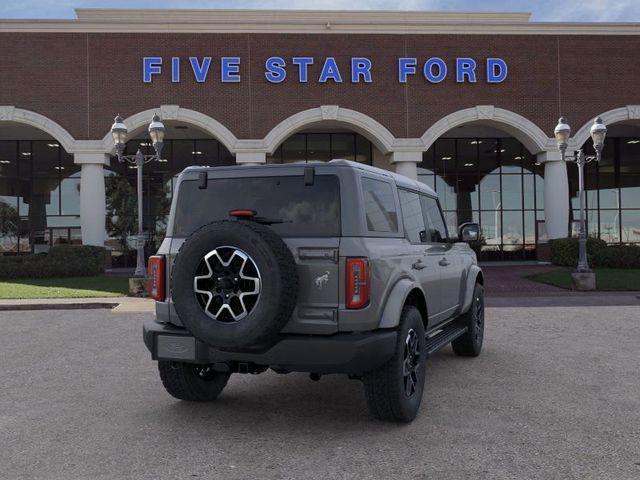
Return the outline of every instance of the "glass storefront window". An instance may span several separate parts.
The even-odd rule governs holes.
[[[501,138],[499,144],[499,153],[501,168],[501,172],[504,174],[520,174],[523,161],[523,147],[518,140],[510,138]]]
[[[331,160],[331,134],[308,134],[307,137],[307,146],[306,144],[307,153],[306,157],[307,161],[327,161]],[[349,153],[346,152],[342,155],[335,156],[337,158],[344,158],[352,160],[354,156],[353,145]],[[353,141],[352,136],[349,140]]]
[[[503,243],[505,247],[518,245],[519,247],[524,243],[523,222],[523,216],[522,211],[502,211],[502,217]]]
[[[479,172],[483,175],[491,174],[492,172],[496,172],[499,167],[499,157],[497,153],[499,141],[496,139],[476,139],[479,155]]]
[[[306,136],[301,134],[295,134],[283,142],[282,147],[282,163],[286,163],[297,162],[306,160]]]
[[[502,174],[502,197],[503,209],[522,210],[523,193],[522,190],[522,175],[507,174],[509,175]]]
[[[518,140],[511,138],[440,138],[423,156],[423,160],[418,166],[419,181],[434,186],[444,210],[449,228],[455,230],[462,222],[477,221],[481,224],[483,239],[480,258],[486,260],[516,259],[534,258],[537,241],[536,220],[544,220],[544,188],[543,169],[535,164],[535,156],[531,155]]]
[[[621,216],[622,242],[627,243],[640,243],[640,210],[622,210]]]
[[[600,238],[608,243],[616,243],[620,242],[620,214],[619,210],[603,210],[601,209],[599,213],[599,224]]]
[[[326,146],[326,158],[330,160],[333,158],[340,159],[355,160],[356,136],[351,134],[333,134],[331,135],[326,135],[326,140],[323,135],[322,140]],[[307,137],[309,142],[312,139],[317,142],[317,135],[310,134]]]
[[[489,210],[500,209],[502,204],[501,197],[501,190],[500,175],[486,175],[480,181],[480,202],[482,210]]]
[[[276,149],[272,155],[267,155],[267,163],[284,163],[312,161],[328,161],[334,159],[343,159],[355,161],[371,165],[373,160],[373,147],[370,141],[363,136],[355,133],[316,133],[310,132],[296,134],[288,138]]]
[[[16,141],[0,141],[0,178],[17,177],[18,175],[18,146]]]

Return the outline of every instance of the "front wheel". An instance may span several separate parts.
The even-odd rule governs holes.
[[[459,321],[461,326],[467,326],[467,332],[452,342],[452,347],[455,354],[459,356],[474,357],[479,355],[482,348],[484,333],[484,290],[482,284],[476,283],[474,288],[472,304],[468,311],[460,317]]]
[[[223,390],[227,383],[231,373],[226,373],[214,371],[210,365],[199,365],[180,362],[158,361],[158,367],[161,380],[167,392],[174,397],[181,400],[202,402],[215,400]]]
[[[426,351],[425,332],[422,317],[418,309],[410,305],[404,308],[401,315],[395,354],[387,363],[375,371],[365,374],[363,378],[366,399],[369,411],[375,417],[381,420],[400,422],[411,422],[416,416],[421,403],[425,380],[425,363]]]

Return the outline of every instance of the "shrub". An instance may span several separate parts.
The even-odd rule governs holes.
[[[640,246],[628,245],[607,245],[605,241],[590,236],[587,241],[587,254],[590,267],[619,268],[640,268]],[[550,240],[551,256],[551,262],[556,265],[574,267],[577,265],[578,257],[578,238],[565,238]]]
[[[597,267],[620,268],[640,268],[640,247],[632,245],[617,245],[613,246],[609,246],[595,253],[593,260],[593,266]]]
[[[555,239],[549,241],[550,247],[550,259],[553,264],[561,266],[568,266],[572,267],[577,265],[578,259],[578,238],[570,237],[571,238]],[[606,242],[600,239],[590,236],[587,240],[587,254],[588,260],[591,264],[596,253],[607,248]]]
[[[66,277],[85,276],[95,276],[104,273],[105,250],[103,247],[87,246],[60,245],[52,247],[48,253],[12,256],[0,256],[0,278],[10,279],[27,278]]]

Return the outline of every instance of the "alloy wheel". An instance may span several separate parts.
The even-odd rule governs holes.
[[[251,257],[239,248],[230,246],[223,246],[215,249],[206,254],[198,266],[194,280],[194,291],[201,306],[209,317],[222,322],[236,322],[247,316],[257,305],[261,290],[261,279],[259,270]]]
[[[415,330],[410,329],[407,334],[405,341],[403,361],[403,378],[405,395],[409,397],[413,396],[416,392],[418,381],[418,372],[420,365],[420,340]]]

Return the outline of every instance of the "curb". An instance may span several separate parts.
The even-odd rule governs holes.
[[[46,310],[66,310],[89,309],[112,309],[118,306],[119,302],[90,302],[88,303],[56,303],[48,304],[44,303],[40,304],[4,304],[0,305],[0,311],[23,311]]]

